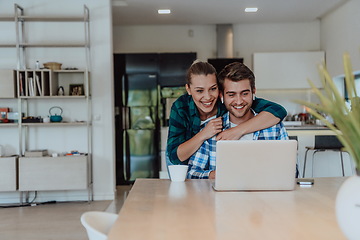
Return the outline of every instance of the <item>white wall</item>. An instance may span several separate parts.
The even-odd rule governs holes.
[[[158,25],[151,25],[149,26],[114,26],[114,53],[121,53],[152,52],[197,52],[198,59],[205,60],[216,57],[216,25],[195,25],[191,26],[179,25],[166,26]],[[257,52],[294,51],[320,51],[320,21],[312,21],[311,22],[297,23],[265,24],[233,24],[234,40],[234,57],[244,58],[244,63],[252,68],[252,53]],[[286,107],[291,114],[303,111],[301,107],[292,102],[295,96],[287,91],[279,91],[265,92],[259,91],[257,96],[266,98],[278,102]],[[296,95],[305,100],[309,100],[311,97],[306,90],[305,90]],[[189,38],[188,31],[193,30],[194,36]]]
[[[321,47],[326,51],[327,57],[327,67],[330,74],[334,76],[344,73],[342,56],[344,52],[349,52],[354,70],[360,70],[360,16],[359,18],[360,1],[356,0],[349,0],[348,2],[333,12],[324,17],[321,22]]]
[[[207,58],[216,57],[216,29],[215,25],[172,25],[168,26],[156,25],[140,25],[136,26],[114,26],[113,30],[114,42],[114,53],[143,53],[150,52],[154,53],[161,52],[197,52],[197,57],[202,60],[207,60]],[[189,31],[192,31],[193,35],[189,35]]]
[[[263,24],[238,24],[234,25],[234,45],[235,57],[244,57],[244,63],[250,67],[252,67],[252,54],[256,52],[281,52],[288,51],[292,52],[301,51],[316,51],[320,50],[320,37],[319,33],[320,29],[320,25],[319,21],[311,21],[313,22],[295,23]]]
[[[113,57],[111,6],[110,0],[77,0],[79,1],[65,0],[60,1],[52,0],[35,0],[31,1],[23,0],[9,0],[5,1],[0,1],[1,16],[14,16],[14,2],[25,8],[25,14],[47,16],[48,14],[62,16],[81,16],[83,13],[83,4],[87,5],[90,10],[90,21],[91,63],[92,101],[93,105],[92,114],[96,117],[93,122],[93,162],[94,200],[114,199],[115,183],[115,167],[114,124],[113,81],[113,74],[112,55]],[[63,62],[65,64],[82,67],[84,63],[81,53],[75,49],[69,52],[63,49],[56,50],[50,53],[46,50],[42,49],[31,49],[28,63],[28,67],[33,67],[32,65],[38,57],[44,57],[40,61],[50,60]],[[51,192],[40,192],[37,198],[45,200],[58,200],[87,199],[87,192],[83,191],[77,192],[67,192],[63,193]],[[7,48],[0,48],[0,68],[16,68],[16,50]],[[15,24],[0,22],[1,35],[0,38],[0,43],[15,43]],[[66,34],[53,34],[50,36],[59,41],[68,41],[69,38],[83,38],[82,33],[72,32],[65,23],[55,25],[58,31]],[[49,36],[47,31],[39,24],[29,33],[27,33],[28,39],[41,39]],[[0,202],[3,198],[11,199],[11,193],[0,193]],[[7,143],[9,146],[9,151],[15,151],[17,146],[10,148],[11,143]],[[50,141],[53,136],[49,136]]]
[[[114,26],[114,53],[121,53],[158,52],[197,52],[198,58],[203,60],[216,57],[216,25],[172,25],[168,26],[156,25],[138,25],[136,26]],[[313,51],[320,50],[320,24],[318,20],[313,22],[301,23],[267,24],[233,24],[234,38],[234,57],[242,57],[247,65],[252,66],[252,53],[257,52],[290,51]],[[188,36],[189,30],[193,30],[193,37]]]

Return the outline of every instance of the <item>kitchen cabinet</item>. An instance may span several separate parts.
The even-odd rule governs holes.
[[[10,157],[0,157],[0,192],[9,191],[16,191],[17,189],[17,173],[18,159],[15,155]]]
[[[1,85],[0,92],[0,98],[16,98],[16,85],[14,75],[14,70],[10,69],[0,69],[0,87]]]
[[[90,183],[88,170],[91,168],[88,166],[89,162],[87,156],[68,156],[64,157],[19,157],[19,191],[33,191],[66,190],[86,189]]]
[[[173,87],[184,86],[186,82],[186,74],[187,70],[196,58],[196,53],[163,53],[159,55],[159,85],[162,87]]]
[[[11,189],[14,191],[32,191],[87,190],[90,201],[92,198],[92,140],[90,70],[90,42],[89,9],[85,6],[81,15],[73,17],[69,16],[64,17],[51,15],[38,17],[26,15],[24,9],[15,3],[15,13],[14,18],[4,17],[0,20],[5,21],[11,21],[15,23],[16,40],[14,44],[0,44],[0,48],[16,48],[17,60],[16,69],[6,72],[0,70],[0,83],[6,80],[6,91],[0,90],[0,98],[12,98],[16,103],[16,111],[20,113],[17,123],[12,123],[12,132],[8,133],[8,128],[0,128],[0,131],[13,135],[18,135],[18,142],[12,142],[6,147],[16,149],[19,156],[19,168],[17,174],[19,186]],[[57,56],[58,49],[69,50],[79,52],[74,65],[79,65],[56,70],[41,68],[31,64],[35,51],[37,56],[44,54]],[[50,154],[55,153],[60,157],[23,157],[25,152],[37,149],[48,149]],[[60,114],[49,111],[55,106],[63,112],[63,120],[59,122],[46,123],[41,120],[49,115]],[[40,23],[46,30],[46,35],[36,39],[32,35],[32,26]],[[81,156],[62,156],[74,150],[81,152]],[[61,33],[66,37],[55,38],[51,36]],[[57,24],[66,24],[66,27],[59,28]],[[79,34],[68,35],[72,30]],[[7,78],[1,78],[6,74]]]
[[[278,52],[258,53],[254,53],[253,58],[253,69],[256,79],[256,87],[258,90],[277,89],[309,89],[310,86],[307,80],[310,79],[315,85],[317,87],[321,88],[322,86],[317,66],[325,61],[325,53],[322,51],[311,51],[307,52]]]

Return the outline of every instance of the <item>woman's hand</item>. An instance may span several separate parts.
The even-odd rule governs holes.
[[[212,137],[217,134],[221,132],[223,127],[223,124],[222,117],[218,117],[218,118],[213,119],[208,122],[202,131],[200,131],[200,135],[201,134],[204,141],[211,138]]]
[[[184,161],[190,158],[200,147],[203,143],[205,141],[209,139],[218,133],[222,131],[222,119],[223,118],[219,117],[209,121],[204,128],[193,137],[187,141],[179,145],[178,149],[177,150],[177,154],[180,161]]]
[[[222,140],[239,140],[242,136],[243,134],[242,129],[236,128],[238,127],[234,127],[225,130],[220,133],[216,138],[217,141]]]

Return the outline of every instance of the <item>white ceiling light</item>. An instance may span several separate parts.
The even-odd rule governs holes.
[[[248,7],[250,8],[245,8],[245,12],[257,12],[258,10],[258,8],[252,7]]]
[[[170,14],[171,12],[171,10],[169,9],[159,9],[158,12],[158,14]]]

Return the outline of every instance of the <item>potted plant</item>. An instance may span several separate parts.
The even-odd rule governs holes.
[[[324,65],[319,66],[320,75],[323,87],[323,91],[315,87],[313,83],[309,81],[312,89],[320,100],[320,104],[303,101],[295,101],[307,107],[309,113],[324,123],[328,127],[335,132],[338,138],[344,146],[345,149],[350,155],[355,164],[357,175],[349,178],[342,185],[338,192],[336,202],[336,213],[338,222],[341,228],[348,239],[360,239],[360,228],[357,226],[360,221],[360,176],[359,178],[360,168],[360,99],[356,90],[354,77],[350,60],[349,54],[345,53],[343,57],[345,74],[345,83],[348,94],[349,105],[338,90]],[[333,122],[328,121],[321,113],[328,115],[333,119]]]

